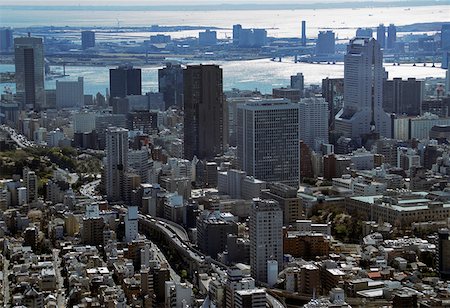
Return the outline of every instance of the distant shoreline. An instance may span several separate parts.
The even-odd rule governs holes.
[[[3,5],[1,10],[35,10],[62,11],[66,10],[91,11],[212,11],[235,10],[291,10],[318,9],[332,9],[347,8],[360,9],[364,8],[403,7],[432,6],[443,6],[450,5],[450,0],[434,1],[419,0],[415,1],[403,1],[383,2],[385,1],[344,2],[293,4],[282,3],[278,4],[274,3],[260,4],[254,3],[232,4],[221,4],[213,5],[209,4],[203,5],[115,5],[102,6],[98,5],[59,5],[55,6],[41,5]]]

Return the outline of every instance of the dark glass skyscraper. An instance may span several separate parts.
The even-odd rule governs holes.
[[[134,68],[131,66],[120,66],[115,69],[110,69],[110,98],[119,97],[123,98],[129,95],[142,95],[142,90],[141,69]]]
[[[190,160],[195,156],[200,159],[210,159],[221,153],[226,142],[227,138],[227,133],[226,108],[224,104],[223,91],[223,84],[222,69],[216,65],[195,65],[187,67],[184,71],[184,154],[185,158]]]
[[[82,49],[85,49],[95,47],[95,32],[91,31],[82,31],[81,34]]]
[[[17,94],[21,99],[22,103],[37,111],[44,107],[45,107],[44,73],[44,55],[42,39],[34,37],[22,37],[14,39],[15,57],[16,85]]]
[[[163,94],[165,105],[165,109],[171,106],[183,107],[183,68],[179,65],[175,65],[167,62],[166,67],[158,70],[158,78],[159,92]]]

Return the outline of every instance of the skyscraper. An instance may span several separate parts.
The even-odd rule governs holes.
[[[228,131],[227,129],[226,108],[224,104],[222,70],[218,65],[195,65],[187,67],[184,71],[184,154],[185,158],[191,160],[195,155],[199,159],[211,159],[222,152],[224,144],[226,144]]]
[[[106,187],[107,197],[109,201],[118,201],[123,200],[124,194],[125,174],[128,168],[128,130],[121,128],[111,127],[107,129],[106,140]]]
[[[335,33],[332,31],[320,31],[318,35],[318,37],[316,47],[316,54],[319,55],[330,55],[335,54]]]
[[[242,26],[240,24],[236,24],[234,25],[233,26],[233,44],[235,45],[239,45],[240,31],[242,30]]]
[[[450,233],[449,229],[440,229],[438,232],[437,263],[437,269],[440,278],[446,280],[450,279]]]
[[[27,203],[31,203],[37,201],[38,197],[38,180],[37,176],[35,172],[31,170],[27,167],[23,169],[23,178],[24,186],[26,187],[27,191]]]
[[[328,103],[322,98],[302,98],[299,104],[299,126],[300,124],[299,135],[300,139],[304,141],[311,149],[318,150],[321,144],[325,144],[328,143]]]
[[[254,199],[250,214],[249,228],[250,244],[250,256],[251,276],[256,280],[260,282],[267,282],[268,274],[268,261],[275,260],[278,264],[278,270],[282,269],[283,255],[283,236],[282,232],[283,220],[283,214],[277,202],[272,200],[266,200]]]
[[[395,44],[397,39],[397,32],[396,27],[394,24],[390,24],[387,30],[387,43],[386,47],[387,49],[391,49],[395,48]]]
[[[95,47],[95,32],[93,31],[82,31],[81,33],[81,37],[82,49],[85,49]]]
[[[127,212],[125,216],[125,239],[127,243],[129,243],[134,240],[138,237],[138,207],[136,206],[130,206],[127,208]]]
[[[42,38],[29,37],[14,38],[15,60],[15,65],[16,91],[23,104],[37,111],[45,107],[44,70],[44,52]]]
[[[141,69],[133,68],[132,66],[128,66],[120,66],[115,69],[110,69],[110,98],[118,97],[122,98],[128,95],[142,95],[142,90]]]
[[[389,115],[385,113],[382,107],[383,89],[383,78],[385,74],[382,62],[383,57],[380,46],[376,40],[372,38],[353,38],[347,47],[347,53],[344,59],[344,106],[337,114],[335,120],[335,130],[341,133],[346,137],[359,138],[363,135],[377,133],[382,137],[391,137],[391,121]]]
[[[400,78],[395,78],[392,80],[383,80],[383,108],[386,112],[398,114],[400,115],[405,114],[409,116],[416,116],[421,114],[421,108],[422,102],[424,99],[425,87],[424,81],[418,80],[414,78],[408,78],[407,80],[403,80]]]
[[[285,99],[273,99],[269,100],[251,100],[247,103],[238,105],[237,126],[238,163],[242,171],[246,171],[248,175],[264,181],[277,181],[292,185],[296,187],[298,183],[299,151],[299,104],[291,102]]]
[[[3,28],[1,29],[0,30],[0,50],[3,51],[7,51],[13,48],[13,30],[9,28]]]
[[[165,105],[165,109],[171,106],[176,106],[181,109],[183,106],[183,94],[184,90],[183,85],[183,69],[180,65],[169,63],[167,63],[165,67],[158,70],[158,80],[159,92],[163,94],[164,101]]]
[[[380,24],[377,28],[377,40],[382,50],[383,49],[386,47],[386,26],[385,28],[384,24]]]
[[[84,81],[83,77],[78,77],[78,81],[62,81],[56,80],[56,106],[59,108],[70,108],[79,107],[84,105]]]

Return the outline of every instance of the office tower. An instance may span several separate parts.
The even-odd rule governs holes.
[[[167,63],[165,67],[158,70],[158,80],[159,92],[163,94],[164,101],[166,110],[171,106],[175,106],[182,110],[183,106],[183,94],[184,90],[183,81],[183,70],[182,66],[177,64]]]
[[[267,282],[268,274],[268,261],[274,260],[278,262],[278,271],[282,269],[283,255],[283,239],[282,228],[283,214],[277,202],[272,200],[268,200],[254,199],[252,207],[250,211],[249,231],[250,245],[250,257],[251,275],[256,281],[263,282]]]
[[[227,142],[227,128],[226,107],[224,103],[223,88],[222,69],[216,65],[193,65],[187,67],[184,71],[184,157],[190,161],[195,155],[199,159],[211,159],[222,152],[224,144]]]
[[[103,244],[103,232],[105,223],[103,218],[99,214],[99,208],[98,204],[86,205],[86,212],[83,218],[81,233],[82,243],[90,245],[99,245]]]
[[[84,94],[83,77],[78,77],[78,81],[62,81],[56,80],[56,104],[57,108],[68,108],[79,107],[84,105]]]
[[[356,37],[363,37],[372,38],[373,36],[373,30],[370,28],[358,28],[356,32]]]
[[[450,51],[450,23],[445,23],[447,24],[443,24],[441,28],[441,46],[442,50],[446,51]]]
[[[301,44],[302,46],[306,46],[306,21],[303,20],[302,23],[302,29]]]
[[[106,133],[106,191],[108,200],[113,201],[118,201],[123,200],[124,195],[125,175],[128,168],[128,130],[123,128],[109,127]]]
[[[335,120],[335,130],[346,137],[355,138],[376,134],[382,137],[391,137],[391,120],[389,115],[385,113],[382,107],[383,89],[383,79],[385,74],[382,62],[383,57],[380,46],[376,40],[372,38],[353,38],[347,48],[347,53],[344,58],[344,106],[337,114]]]
[[[134,173],[140,176],[142,183],[146,183],[150,180],[149,174],[152,164],[149,156],[149,152],[147,148],[144,148],[140,150],[130,150],[128,153],[128,161],[129,169],[133,169]]]
[[[238,106],[238,127],[237,131],[238,161],[240,168],[250,176],[263,181],[277,181],[296,186],[298,184],[299,150],[298,142],[299,140],[299,105],[284,99],[274,99],[270,100],[251,100],[247,103]]]
[[[304,77],[302,73],[298,73],[295,75],[290,76],[290,87],[293,89],[298,89],[300,92],[300,96],[304,95],[303,94],[304,88]]]
[[[16,90],[18,96],[20,97],[23,104],[37,111],[45,107],[44,73],[44,52],[42,40],[41,38],[31,37],[14,38],[15,58],[15,68]]]
[[[141,131],[145,134],[149,134],[150,135],[158,132],[158,112],[150,111],[136,111],[132,112],[127,112],[127,128],[130,130]]]
[[[326,77],[328,78],[322,79],[322,96],[328,104],[329,116],[329,126],[331,129],[334,128],[334,123],[337,112],[341,109],[343,105],[344,83],[344,78],[330,78]]]
[[[312,149],[318,151],[321,145],[322,144],[328,144],[328,118],[329,114],[328,109],[328,103],[322,98],[315,97],[311,98],[302,98],[299,104],[299,134],[300,140],[302,140]]]
[[[131,66],[120,66],[115,69],[110,69],[110,98],[118,97],[123,98],[129,95],[142,95],[142,90],[141,69],[134,68]]]
[[[237,25],[233,25],[233,34],[232,32],[233,38],[233,44],[235,45],[239,45],[240,31],[242,30],[242,26],[239,24],[235,24]]]
[[[386,27],[383,25],[385,24],[380,24],[377,28],[377,41],[381,49],[384,49],[386,46]]]
[[[446,280],[450,279],[450,233],[449,229],[440,229],[438,233],[438,238],[437,264],[437,270],[441,279]]]
[[[27,203],[31,203],[37,201],[38,197],[38,181],[37,176],[35,172],[26,167],[26,168],[23,169],[23,179],[24,187],[26,187],[27,195]]]
[[[387,43],[386,48],[389,49],[394,49],[397,38],[397,32],[396,27],[394,24],[390,24],[388,27],[387,32]]]
[[[253,47],[261,47],[267,44],[267,31],[264,29],[253,29]]]
[[[226,249],[227,238],[229,234],[237,234],[238,230],[237,224],[227,216],[225,216],[219,212],[212,212],[206,211],[197,218],[196,226],[197,230],[197,236],[198,250],[215,259],[217,258],[218,254],[224,252]]]
[[[130,206],[127,208],[127,212],[125,216],[125,241],[128,243],[132,242],[133,240],[137,239],[138,235],[138,207],[136,206]]]
[[[7,51],[13,48],[13,30],[9,28],[3,28],[1,29],[0,30],[0,50],[3,51]]]
[[[198,42],[200,46],[212,46],[217,44],[217,33],[216,31],[212,31],[208,29],[207,29],[203,32],[199,32],[199,37]]]
[[[316,45],[316,55],[331,55],[335,54],[335,33],[332,31],[320,31],[318,35],[318,37]]]
[[[81,33],[81,37],[82,49],[85,49],[95,47],[95,32],[93,31],[82,31]]]
[[[292,187],[285,184],[274,182],[276,183],[268,183],[268,190],[263,190],[261,196],[264,199],[271,199],[277,201],[283,213],[283,225],[295,224],[297,220],[302,219],[302,203],[300,199],[297,195],[297,188]]]
[[[416,116],[421,114],[421,105],[424,98],[425,89],[424,88],[425,85],[423,81],[417,80],[414,78],[408,78],[407,80],[403,80],[400,78],[395,78],[392,80],[383,80],[383,108],[386,112],[401,115]]]

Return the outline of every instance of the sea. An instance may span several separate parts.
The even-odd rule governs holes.
[[[22,10],[16,7],[8,7],[0,9],[0,27],[24,28],[35,26],[108,27],[144,27],[153,25],[168,26],[192,26],[217,27],[219,38],[231,37],[232,25],[239,23],[245,28],[266,28],[270,37],[300,37],[302,19],[306,21],[308,37],[316,37],[320,30],[333,29],[341,41],[353,37],[358,27],[375,27],[381,23],[388,24],[393,23],[398,26],[417,23],[450,22],[450,5],[408,6],[406,1],[404,7],[385,7],[363,8],[318,9],[242,10],[180,11],[124,10],[107,10],[95,9],[90,11],[47,9]],[[300,72],[304,74],[306,84],[320,84],[322,79],[328,77],[332,78],[343,77],[343,63],[327,64],[294,63],[293,58],[283,58],[281,62],[265,59],[234,61],[213,61],[223,67],[224,89],[229,90],[233,88],[252,90],[256,89],[264,93],[271,93],[272,88],[288,85],[290,76]],[[78,77],[84,77],[85,94],[105,93],[109,85],[109,67],[66,66],[66,76],[57,80],[74,80]],[[398,66],[386,63],[385,67],[389,74],[389,78],[399,77],[434,78],[445,78],[445,72],[437,62],[434,68],[430,62],[426,66],[419,62],[416,66],[409,64]],[[142,67],[143,92],[158,91],[157,71],[160,66],[153,65]],[[162,34],[170,34],[172,38],[198,36],[198,31],[179,31]],[[14,65],[2,64],[0,68],[0,72],[14,71]],[[56,79],[46,80],[46,88],[54,89]],[[62,67],[51,66],[51,70],[56,73],[62,73]],[[8,86],[14,90],[14,84],[0,84],[1,88]],[[130,33],[129,35],[145,36],[149,33]],[[185,64],[212,63],[205,60]],[[399,36],[408,34],[403,32]]]

